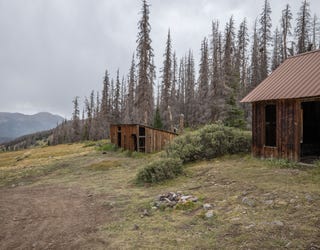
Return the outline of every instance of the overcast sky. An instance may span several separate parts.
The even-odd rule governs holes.
[[[72,110],[72,99],[76,96],[80,96],[82,102],[84,96],[88,96],[92,90],[101,90],[104,73],[107,68],[113,78],[117,69],[120,68],[120,74],[127,74],[132,55],[136,48],[137,24],[140,17],[141,0],[0,0],[0,112],[18,112],[30,114],[45,111],[70,117]],[[173,47],[176,51],[178,58],[184,55],[189,48],[193,49],[198,64],[200,43],[203,37],[210,34],[211,21],[218,19],[223,27],[232,14],[237,25],[246,17],[252,32],[253,22],[262,10],[263,0],[150,0],[150,21],[152,28],[151,36],[158,76],[161,66],[168,29],[170,28],[173,42]],[[294,20],[302,0],[271,0],[273,30],[279,22],[280,14],[286,3],[291,4]],[[310,0],[311,10],[320,14],[320,0]]]

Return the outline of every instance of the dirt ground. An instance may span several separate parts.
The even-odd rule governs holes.
[[[104,239],[100,238],[97,232],[99,225],[107,223],[110,212],[107,208],[102,206],[102,202],[106,197],[99,195],[94,195],[75,187],[66,188],[55,185],[45,185],[41,186],[23,186],[0,189],[0,249],[95,249],[108,247],[108,242]]]

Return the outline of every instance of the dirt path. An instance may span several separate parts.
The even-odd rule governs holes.
[[[109,243],[99,237],[98,229],[99,225],[106,223],[112,212],[102,205],[107,198],[100,195],[93,195],[79,188],[75,187],[68,188],[59,186],[23,186],[12,188],[0,188],[0,249],[88,249],[107,248]]]

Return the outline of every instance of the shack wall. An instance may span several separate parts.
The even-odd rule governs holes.
[[[257,102],[253,103],[252,122],[252,151],[254,156],[269,158],[283,158],[296,161],[300,160],[300,151],[301,119],[301,102],[298,100],[279,100],[271,102]],[[270,104],[276,104],[276,147],[265,146],[265,107]]]
[[[175,138],[176,134],[167,131],[159,130],[148,127],[141,125],[122,124],[118,125],[110,125],[110,139],[112,143],[123,148],[127,150],[134,151],[138,151],[143,152],[150,153],[163,150],[166,144]],[[145,136],[139,134],[139,128],[145,128]],[[145,141],[142,148],[141,140]],[[120,138],[120,143],[118,142]]]
[[[164,131],[157,130],[150,128],[146,128],[146,152],[149,153],[163,150],[168,143],[175,138],[176,135],[172,133]]]

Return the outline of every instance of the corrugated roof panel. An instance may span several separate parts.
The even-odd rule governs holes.
[[[276,70],[245,97],[240,102],[253,102],[267,100],[288,99],[320,96],[320,50],[317,50],[291,57],[281,64]]]

